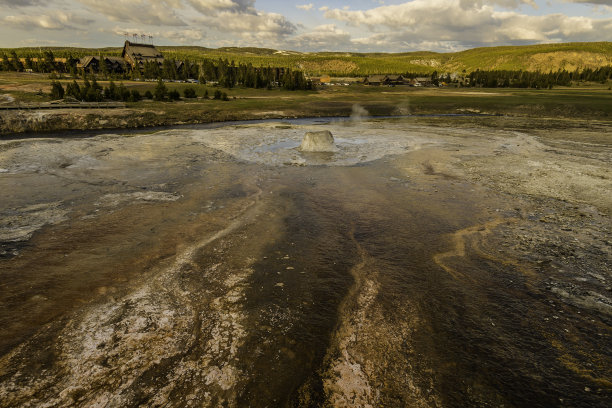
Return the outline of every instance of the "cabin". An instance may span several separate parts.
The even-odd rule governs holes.
[[[410,86],[421,87],[427,86],[431,86],[432,85],[432,81],[430,77],[415,77],[417,78],[413,78],[410,82]]]
[[[384,75],[372,75],[365,78],[364,83],[365,85],[378,86],[382,85],[384,80],[387,77]]]
[[[142,69],[145,62],[154,62],[159,65],[163,65],[164,58],[162,54],[151,44],[134,43],[126,40],[124,46],[121,57],[133,69]]]
[[[389,86],[402,85],[404,84],[404,79],[402,75],[387,75],[384,84]]]
[[[402,75],[373,75],[365,78],[364,83],[365,85],[378,86],[384,85],[388,86],[403,85],[404,83],[404,79]]]
[[[99,73],[102,67],[102,63],[106,65],[107,72],[112,73],[122,73],[126,72],[127,68],[126,61],[119,57],[105,57],[91,56],[87,56],[80,59],[77,63],[77,68],[84,72],[93,73]]]

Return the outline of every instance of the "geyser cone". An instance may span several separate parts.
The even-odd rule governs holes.
[[[304,137],[299,149],[300,150],[306,152],[334,152],[338,150],[334,143],[334,139],[332,134],[329,130],[325,130],[326,131],[307,132]]]

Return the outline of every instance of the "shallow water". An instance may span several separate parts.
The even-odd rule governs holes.
[[[255,124],[207,129],[164,130],[151,135],[103,135],[82,139],[40,139],[4,142],[0,149],[0,187],[6,193],[0,209],[2,242],[0,298],[0,406],[518,406],[606,406],[612,394],[610,335],[610,218],[604,213],[606,184],[591,184],[592,203],[519,192],[512,166],[494,167],[490,162],[555,159],[543,140],[514,132],[416,126],[400,121],[356,123],[300,124]],[[328,154],[303,154],[296,150],[306,130],[331,129],[340,151]],[[606,161],[595,155],[588,163],[573,161],[573,165],[606,182]]]

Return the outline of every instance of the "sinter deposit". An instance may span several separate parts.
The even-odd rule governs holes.
[[[334,139],[331,132],[328,130],[323,131],[307,132],[300,146],[300,151],[311,152],[334,152],[338,149],[334,144]]]
[[[156,131],[67,134],[0,139],[0,398],[0,408],[179,407],[547,407],[610,408],[612,399],[612,290],[612,194],[612,123],[565,122],[539,130],[526,118],[502,118],[497,129],[492,118],[439,118],[432,127],[408,118],[322,122],[318,120],[183,127]],[[337,143],[337,152],[309,153],[296,150],[331,149]]]

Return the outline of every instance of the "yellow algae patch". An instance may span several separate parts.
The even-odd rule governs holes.
[[[526,274],[531,274],[517,262],[513,260],[500,258],[499,256],[493,256],[483,249],[481,244],[486,236],[490,235],[495,228],[503,223],[515,221],[501,218],[498,218],[483,224],[479,224],[459,230],[451,235],[452,248],[448,251],[437,254],[433,257],[434,262],[442,268],[455,279],[464,278],[472,279],[449,264],[449,260],[456,257],[465,258],[467,253],[468,245],[470,250],[487,259],[516,267]]]

